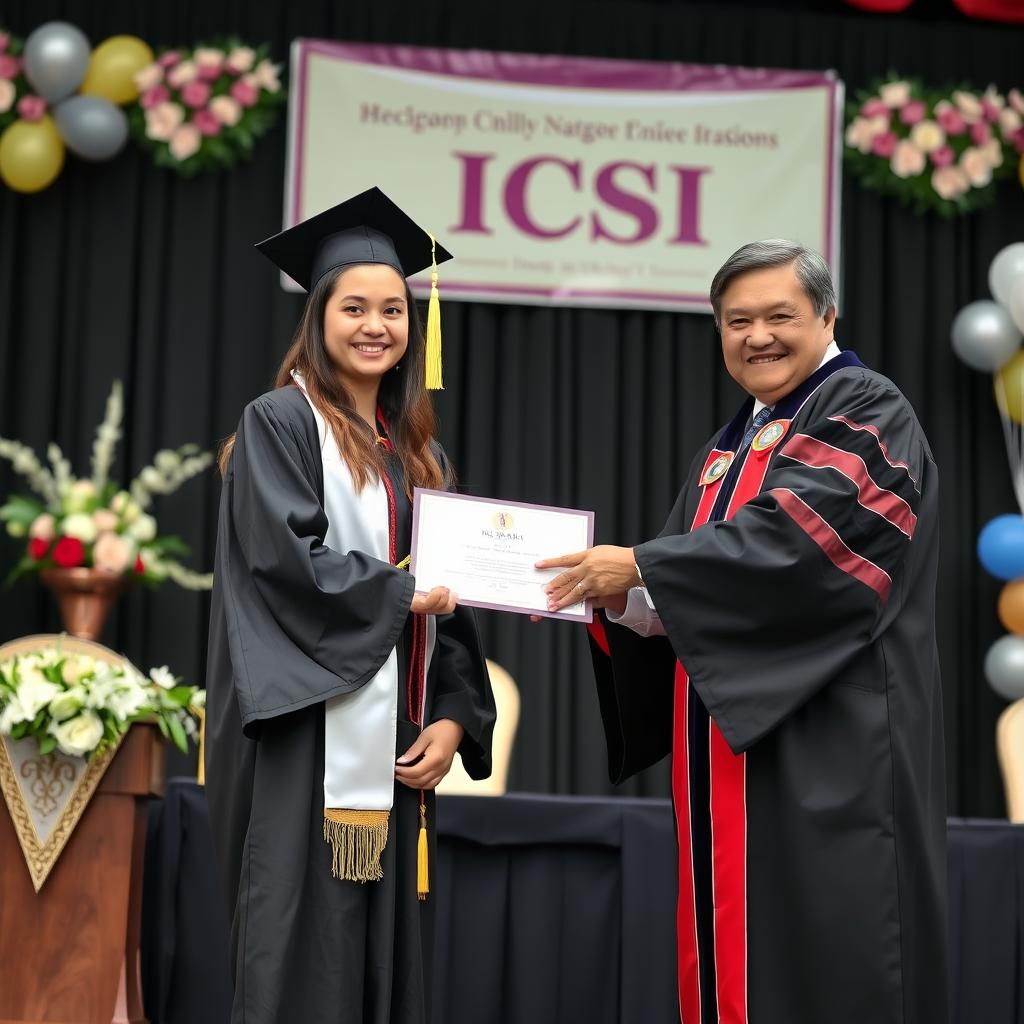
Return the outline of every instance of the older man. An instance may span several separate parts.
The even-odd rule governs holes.
[[[934,630],[937,529],[937,473],[929,446],[910,406],[895,385],[835,346],[835,288],[819,255],[786,241],[764,241],[743,246],[720,269],[710,290],[726,368],[749,395],[733,420],[700,450],[661,536],[631,549],[606,546],[545,563],[567,567],[548,588],[553,609],[589,596],[605,609],[591,632],[612,777],[619,781],[673,751],[673,795],[679,839],[678,968],[683,1024],[942,1024],[946,1021],[945,816],[941,698]]]

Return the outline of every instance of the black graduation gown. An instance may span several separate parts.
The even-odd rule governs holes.
[[[420,1024],[429,1019],[434,904],[417,899],[418,793],[396,782],[381,882],[361,884],[332,877],[330,845],[323,838],[325,700],[353,690],[372,679],[397,644],[399,662],[398,754],[419,734],[406,711],[406,682],[411,649],[413,580],[409,573],[357,551],[344,555],[323,545],[328,523],[323,506],[323,471],[316,423],[305,397],[293,386],[258,397],[243,413],[222,492],[212,605],[207,686],[207,789],[215,847],[229,908],[234,995],[233,1023]],[[459,609],[437,620],[437,639],[428,682],[428,722],[450,717],[466,729],[459,751],[472,778],[488,776],[494,708],[472,611]],[[397,458],[388,455],[388,474],[395,497],[397,562],[408,553],[412,517]],[[427,794],[431,873],[434,865],[433,794]]]
[[[680,1000],[684,1024],[943,1024],[947,1020],[945,810],[942,715],[934,620],[938,530],[936,469],[926,439],[908,403],[893,384],[843,352],[777,405],[772,414],[787,430],[773,448],[737,457],[717,485],[705,475],[720,451],[737,451],[753,401],[699,453],[660,537],[635,548],[637,563],[668,636],[644,638],[602,617],[604,636],[592,644],[613,780],[621,780],[673,751],[673,788],[680,843]]]

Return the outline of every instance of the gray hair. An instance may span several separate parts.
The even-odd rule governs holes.
[[[837,302],[835,288],[828,265],[820,254],[794,242],[782,239],[767,239],[746,244],[732,254],[717,272],[711,285],[710,297],[713,308],[715,325],[720,328],[721,299],[724,292],[733,279],[745,272],[795,263],[795,271],[802,289],[811,301],[816,316],[821,316]]]

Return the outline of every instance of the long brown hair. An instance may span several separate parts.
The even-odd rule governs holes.
[[[357,490],[361,490],[370,479],[379,479],[385,470],[383,450],[377,443],[376,434],[356,412],[354,400],[339,378],[326,350],[323,329],[326,306],[346,265],[322,276],[308,296],[292,342],[275,377],[275,389],[293,385],[292,370],[301,373],[308,398],[323,416],[350,471]],[[415,301],[406,283],[405,288],[409,322],[408,347],[399,364],[382,376],[377,400],[387,420],[391,442],[401,462],[407,491],[411,494],[413,487],[441,489],[450,482],[450,472],[441,468],[430,444],[437,431],[437,419],[424,385],[424,333]],[[234,441],[234,435],[224,443],[218,460],[223,475],[226,471]]]

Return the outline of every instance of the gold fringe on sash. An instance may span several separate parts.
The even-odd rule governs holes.
[[[332,873],[335,878],[360,882],[377,881],[383,877],[380,860],[387,842],[389,811],[379,810],[324,809],[324,839],[333,847]]]

